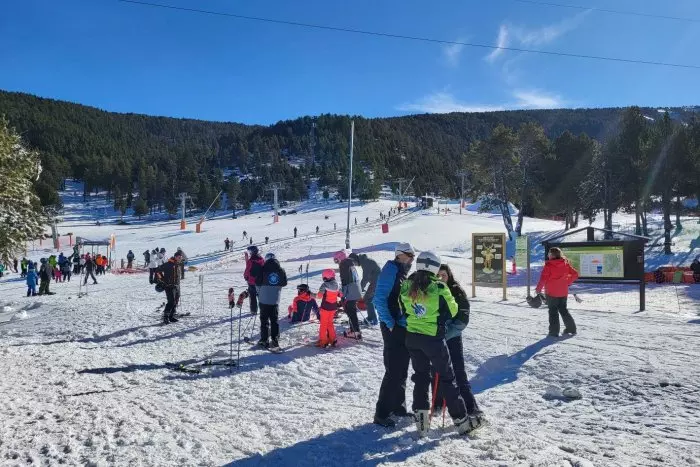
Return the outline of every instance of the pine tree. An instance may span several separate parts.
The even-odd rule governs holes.
[[[39,154],[26,148],[23,144],[19,135],[12,129],[8,128],[8,123],[3,116],[0,120],[0,174],[2,178],[0,185],[0,260],[4,263],[21,254],[25,250],[26,242],[42,234],[46,219],[42,212],[39,199],[32,189],[32,185],[39,177],[41,173],[41,167]]]

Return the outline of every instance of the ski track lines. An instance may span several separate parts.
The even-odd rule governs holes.
[[[513,306],[518,300],[498,304],[499,292],[480,289],[464,339],[467,368],[479,401],[491,423],[468,440],[457,437],[448,415],[443,433],[441,414],[436,415],[430,437],[416,441],[414,425],[402,419],[397,430],[387,430],[370,424],[383,371],[380,330],[366,330],[364,343],[341,338],[339,349],[322,350],[307,344],[318,337],[317,323],[290,326],[281,318],[284,353],[277,355],[241,343],[241,368],[204,367],[199,375],[168,370],[166,362],[196,365],[207,359],[228,359],[230,327],[225,293],[232,280],[239,292],[244,264],[237,253],[211,261],[212,269],[204,271],[204,311],[200,310],[199,273],[189,274],[183,285],[182,312],[193,312],[176,324],[160,326],[162,295],[155,293],[144,275],[105,277],[86,298],[73,298],[77,286],[55,287],[56,295],[8,303],[17,311],[26,310],[26,317],[0,324],[0,465],[167,465],[298,466],[343,465],[531,465],[680,466],[700,463],[697,363],[700,326],[687,323],[689,317],[674,311],[636,313],[585,303],[570,305],[580,335],[566,340],[546,340],[547,310]],[[274,249],[281,259],[337,250],[337,237],[286,240]],[[383,237],[368,230],[352,237],[356,245],[367,246],[425,230],[425,221],[446,228],[446,218],[416,216],[396,228],[397,236]],[[464,243],[456,236],[437,239],[419,233],[409,238],[419,248],[448,249]],[[546,400],[543,396],[550,385],[577,388],[584,397],[576,401]],[[668,302],[662,290],[649,290],[650,310],[658,309]],[[290,285],[283,293],[280,315],[284,316],[296,290]],[[329,259],[309,260],[310,272],[329,266]],[[464,275],[468,273],[467,258],[450,258]],[[234,310],[234,340],[238,332],[238,310]],[[284,264],[291,276],[299,262]],[[408,380],[407,397],[410,406],[413,383]],[[381,262],[390,252],[371,253]],[[244,327],[251,316],[244,314],[241,321]],[[475,215],[469,222],[485,222]]]

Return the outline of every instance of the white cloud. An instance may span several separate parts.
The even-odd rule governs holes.
[[[473,112],[491,112],[512,109],[546,109],[563,107],[566,103],[559,96],[536,90],[517,90],[512,92],[513,100],[503,104],[473,104],[457,100],[452,94],[444,91],[430,94],[414,102],[400,105],[397,110],[408,112],[428,113]]]
[[[426,96],[412,103],[407,103],[400,105],[397,109],[401,111],[410,112],[433,113],[468,112],[487,112],[500,110],[504,110],[503,106],[480,105],[469,104],[456,100],[452,94],[445,92],[437,92]]]
[[[442,51],[448,65],[455,67],[459,64],[460,55],[465,45],[459,44],[450,44],[443,46]]]
[[[535,90],[516,90],[513,94],[517,101],[517,107],[521,108],[536,109],[544,109],[559,108],[563,107],[565,103],[559,96],[545,93]]]
[[[507,47],[511,44],[522,47],[539,46],[551,43],[563,35],[576,29],[590,12],[590,10],[586,10],[570,18],[567,18],[557,23],[537,28],[529,28],[522,26],[502,24],[499,29],[497,44],[498,47]],[[493,62],[503,53],[503,49],[495,49],[484,58],[488,61]]]
[[[509,43],[509,31],[507,25],[501,25],[499,31],[497,42],[497,49],[493,49],[491,53],[486,56],[486,60],[490,62],[494,61],[504,52],[503,47],[507,47]]]

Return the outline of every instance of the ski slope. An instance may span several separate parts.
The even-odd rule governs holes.
[[[569,303],[580,333],[568,340],[547,340],[547,313],[525,305],[524,283],[513,277],[508,301],[502,303],[499,290],[478,288],[464,342],[468,374],[490,425],[469,440],[457,436],[448,417],[443,431],[441,416],[436,417],[430,437],[416,440],[414,424],[404,421],[393,431],[370,424],[383,372],[381,335],[379,329],[364,330],[364,342],[341,340],[339,348],[323,351],[307,344],[317,337],[318,325],[313,322],[291,326],[282,318],[281,344],[287,352],[277,355],[241,344],[241,368],[203,367],[199,375],[173,371],[165,363],[199,364],[228,357],[231,327],[226,295],[230,286],[243,290],[243,229],[259,244],[269,235],[271,244],[260,249],[275,252],[291,279],[279,309],[284,316],[301,280],[317,288],[321,270],[331,265],[331,254],[344,246],[344,206],[309,203],[299,214],[283,217],[274,225],[269,212],[233,219],[221,218],[206,221],[200,234],[167,221],[95,226],[77,214],[58,227],[89,238],[117,235],[117,258],[132,248],[138,259],[145,249],[182,247],[199,270],[186,274],[180,311],[193,313],[176,324],[160,326],[162,295],[155,292],[144,274],[102,276],[83,298],[77,298],[78,282],[52,284],[53,296],[26,298],[24,284],[12,274],[0,282],[0,465],[230,465],[235,466],[480,465],[606,465],[697,465],[700,461],[700,416],[698,371],[700,327],[699,286],[649,287],[646,312],[638,313],[634,291],[585,288],[583,303]],[[391,258],[395,242],[410,241],[418,250],[435,249],[455,270],[462,285],[470,287],[471,232],[503,232],[500,216],[473,213],[438,215],[433,212],[405,212],[391,222],[389,234],[381,234],[378,213],[389,211],[391,201],[352,206],[359,223],[352,233],[352,246],[382,263]],[[525,229],[539,234],[562,228],[559,222],[526,219]],[[573,387],[583,395],[580,400],[566,401],[556,395],[560,389]],[[233,317],[234,350],[241,322],[245,326],[250,317]],[[222,253],[224,237],[236,241],[233,252]],[[679,237],[676,242],[698,252],[691,238]],[[408,380],[407,397],[410,405],[413,383]],[[49,252],[30,252],[32,260]],[[299,238],[293,239],[292,227],[298,226]]]

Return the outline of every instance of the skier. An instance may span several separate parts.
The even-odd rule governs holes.
[[[253,245],[248,247],[245,256],[246,265],[244,273],[244,278],[248,285],[248,289],[250,300],[250,311],[254,316],[258,311],[258,307],[256,283],[256,276],[258,272],[258,269],[261,269],[265,261],[259,254],[258,247]]]
[[[41,258],[40,260],[41,264],[39,272],[40,283],[39,294],[37,295],[51,295],[49,288],[51,280],[51,276],[50,267],[51,267],[46,258]]]
[[[418,255],[416,267],[417,271],[401,285],[400,304],[407,321],[406,343],[414,373],[413,408],[418,431],[421,436],[426,435],[430,424],[430,411],[429,392],[431,381],[431,367],[439,376],[437,380],[441,393],[444,398],[450,415],[459,433],[466,434],[472,431],[480,425],[480,419],[468,416],[465,403],[456,384],[445,337],[445,322],[457,315],[458,306],[447,285],[439,281],[437,277],[441,263],[440,257],[431,252],[423,252]]]
[[[156,274],[156,279],[163,287],[166,294],[167,302],[164,311],[163,320],[163,324],[179,322],[175,317],[175,313],[180,294],[179,286],[180,284],[180,276],[179,263],[182,258],[181,252],[176,252],[168,261],[158,267]]]
[[[58,264],[54,267],[54,278],[56,283],[62,282],[62,275],[61,270]]]
[[[127,269],[132,269],[135,256],[132,250],[129,250],[127,254]]]
[[[695,260],[691,263],[690,268],[693,273],[693,275],[695,283],[700,283],[700,256],[699,256],[694,259]]]
[[[246,239],[247,237],[247,232],[245,231],[243,231],[242,235],[242,239]]]
[[[27,290],[27,297],[32,296],[37,296],[36,288],[38,277],[33,263],[30,260],[27,264],[26,281],[28,289]]]
[[[224,242],[225,246],[225,251],[228,251],[230,248],[230,241],[228,237],[227,236]]]
[[[356,217],[355,216],[354,223],[357,227],[358,222]]]
[[[260,329],[261,334],[258,345],[273,351],[279,351],[279,326],[278,321],[279,305],[281,294],[281,289],[287,285],[287,277],[285,272],[281,267],[279,262],[273,253],[267,253],[265,257],[265,262],[263,266],[256,268],[255,282],[259,292],[260,312]]]
[[[293,302],[288,308],[288,319],[291,323],[308,321],[311,317],[312,311],[316,317],[319,318],[319,309],[316,301],[312,296],[308,284],[300,284],[297,288],[298,293]]]
[[[399,243],[395,248],[395,259],[386,263],[382,269],[376,285],[375,296],[373,302],[380,320],[380,327],[384,344],[383,359],[385,370],[375,410],[374,423],[386,427],[395,427],[395,421],[389,417],[393,414],[402,417],[413,415],[406,411],[405,398],[406,381],[408,373],[409,355],[405,345],[406,327],[406,319],[399,306],[399,294],[401,286],[411,268],[415,253],[410,243]]]
[[[323,282],[318,292],[317,296],[321,301],[321,306],[319,314],[320,324],[318,346],[323,348],[329,345],[335,347],[337,344],[337,338],[334,325],[334,317],[336,313],[338,299],[341,295],[338,285],[335,278],[335,272],[331,269],[327,269],[322,272],[322,278]]]
[[[367,317],[364,323],[366,325],[377,325],[378,323],[375,307],[372,302],[375,294],[377,280],[380,274],[381,270],[376,262],[370,258],[365,254],[357,254],[353,253],[348,256],[362,268],[362,278],[360,282],[361,288],[364,292],[363,300],[367,308]]]
[[[83,285],[87,285],[88,277],[91,277],[93,281],[93,284],[97,284],[94,272],[95,272],[96,264],[94,259],[88,254],[85,258],[84,273],[85,277]]]
[[[184,252],[181,247],[177,247],[176,253],[177,252],[181,253],[180,254],[181,258],[178,264],[180,269],[181,279],[185,279],[185,265],[187,264],[188,258],[186,254]]]
[[[269,242],[269,238],[267,235],[265,238],[265,244],[267,245]]]
[[[337,230],[337,225],[338,224],[334,223],[334,231]]]
[[[294,232],[293,230],[294,236],[294,238],[297,238],[297,227],[294,227]]]
[[[249,239],[249,245],[252,245],[253,244],[253,240],[252,235]]]
[[[55,267],[57,263],[57,259],[55,255],[50,255],[48,259],[48,263],[50,267],[50,272],[52,280],[55,276]]]
[[[470,305],[466,293],[456,281],[450,268],[447,264],[441,264],[438,274],[438,279],[447,285],[458,306],[458,311],[456,316],[446,322],[446,328],[445,337],[458,389],[465,403],[468,415],[478,417],[479,423],[483,422],[483,414],[479,408],[474,396],[465,370],[464,353],[462,339],[462,332],[469,322],[470,312]],[[437,402],[433,405],[437,408],[443,405],[442,397],[438,397]]]
[[[162,265],[167,261],[166,256],[166,249],[161,247],[159,251],[157,251],[158,266]]]
[[[16,273],[18,273],[18,260],[19,259],[15,258],[13,260],[13,271]]]
[[[28,267],[29,261],[25,258],[27,257],[23,257],[20,264],[21,272],[21,276],[19,276],[23,278],[26,277],[28,271]]]
[[[319,232],[319,226],[318,227],[317,225],[315,230],[317,235]]]
[[[540,294],[544,288],[547,296],[547,300],[549,316],[549,337],[559,337],[559,332],[560,326],[559,315],[561,315],[565,328],[562,335],[575,335],[577,331],[575,323],[567,308],[567,299],[569,292],[569,286],[577,279],[579,274],[570,264],[559,248],[553,246],[548,253],[548,259],[545,263],[541,276],[536,288],[536,293]]]
[[[341,250],[335,253],[334,258],[334,262],[339,265],[341,284],[341,290],[344,300],[344,310],[348,317],[350,326],[350,330],[345,332],[346,337],[350,337],[358,339],[362,339],[357,316],[357,301],[362,298],[362,295],[355,262],[346,256],[345,252]]]
[[[143,252],[144,260],[144,267],[148,268],[149,267],[150,259],[151,254],[150,253],[148,249],[147,249]]]
[[[155,281],[155,273],[157,269],[160,265],[159,263],[158,252],[156,249],[153,249],[150,255],[150,260],[148,264],[149,270],[149,283],[154,285]]]
[[[64,281],[70,282],[71,276],[72,275],[71,270],[71,262],[69,258],[65,257],[64,257],[62,262],[59,262],[59,265],[62,276]]]

